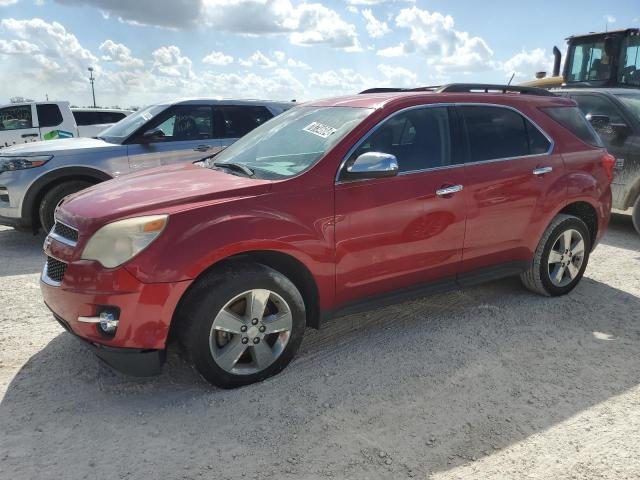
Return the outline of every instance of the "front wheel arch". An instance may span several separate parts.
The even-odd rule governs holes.
[[[82,180],[94,184],[100,183],[112,179],[112,177],[103,171],[87,167],[68,167],[55,170],[47,173],[36,180],[29,188],[24,198],[22,206],[22,218],[28,222],[35,234],[40,227],[39,212],[40,203],[47,191],[59,184],[67,181]]]

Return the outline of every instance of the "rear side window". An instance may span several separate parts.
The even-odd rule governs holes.
[[[515,111],[506,108],[489,106],[463,106],[458,108],[462,115],[466,129],[469,148],[469,161],[473,162],[520,157],[548,152],[550,145],[549,140],[532,124],[526,118]]]
[[[40,127],[53,127],[57,126],[61,124],[63,120],[59,107],[55,104],[40,104],[36,106],[37,110],[38,120]]]
[[[603,146],[602,141],[581,112],[577,107],[544,107],[540,109],[554,120],[570,131],[579,138],[586,143],[593,146],[599,147]]]
[[[221,106],[216,109],[222,112],[224,123],[224,129],[223,136],[226,138],[238,138],[244,135],[273,117],[272,113],[265,106]]]
[[[100,123],[98,120],[97,116],[94,112],[88,111],[74,111],[73,114],[77,125],[80,126],[92,125]]]

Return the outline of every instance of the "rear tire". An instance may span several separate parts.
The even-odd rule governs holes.
[[[306,321],[304,301],[299,291],[287,277],[269,267],[259,264],[230,263],[223,268],[205,275],[187,294],[177,315],[178,336],[188,356],[202,376],[211,383],[222,388],[235,388],[261,381],[280,372],[292,361],[303,339]]]
[[[640,233],[640,195],[639,195],[634,204],[632,212],[632,216],[633,224],[639,235]]]
[[[45,232],[49,232],[52,228],[55,222],[54,217],[55,210],[57,206],[64,197],[82,190],[92,185],[92,183],[82,180],[74,180],[72,181],[66,181],[55,186],[45,193],[39,206],[39,214],[40,224]]]
[[[547,296],[554,296],[563,295],[573,290],[582,278],[588,262],[592,242],[588,228],[584,222],[578,217],[562,214],[555,217],[542,236],[528,270],[521,274],[521,280],[525,287],[536,293]]]

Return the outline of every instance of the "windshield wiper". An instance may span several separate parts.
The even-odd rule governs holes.
[[[249,177],[253,177],[255,174],[254,170],[247,166],[243,164],[234,162],[213,162],[213,165],[217,167],[226,168],[233,170],[239,171],[243,173]]]

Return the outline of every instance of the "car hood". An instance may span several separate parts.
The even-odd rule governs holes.
[[[70,153],[78,153],[85,150],[90,150],[98,148],[120,148],[120,145],[109,143],[99,139],[89,138],[70,138],[68,139],[59,139],[26,143],[7,147],[0,150],[0,155],[22,155],[55,154],[59,152]]]
[[[79,229],[81,235],[91,233],[104,224],[123,218],[139,215],[176,212],[185,208],[190,204],[258,195],[268,192],[272,181],[242,177],[202,167],[188,163],[172,166],[155,168],[117,178],[94,186],[65,198],[59,208],[56,215],[59,220]]]

